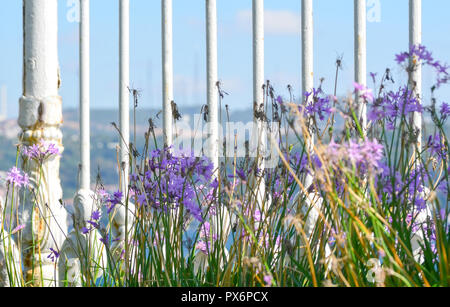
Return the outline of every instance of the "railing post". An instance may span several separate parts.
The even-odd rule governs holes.
[[[162,0],[162,63],[163,65],[162,70],[163,92],[163,128],[165,145],[170,146],[173,144],[173,129],[172,125],[173,121],[172,110],[172,103],[174,99],[173,92],[173,41],[172,34],[173,30],[172,25],[172,0]]]
[[[313,36],[313,0],[302,0],[302,97],[303,101],[306,92],[311,92],[314,87],[314,77]],[[308,152],[312,154],[314,147],[314,135],[311,129],[309,131],[310,139],[306,141],[306,145]],[[305,187],[308,188],[312,183],[313,177],[309,174],[308,174],[305,181]],[[312,123],[308,122],[308,126]]]
[[[409,0],[409,43],[410,47],[420,45],[422,42],[422,0]],[[422,68],[421,64],[417,58],[410,60],[416,61],[415,69],[411,72],[410,81],[410,86],[418,100],[422,103]],[[422,118],[421,113],[415,112],[413,115],[413,125],[417,133],[417,148],[421,151],[422,141]]]
[[[302,92],[303,96],[307,92],[311,91],[314,86],[314,73],[313,40],[313,5],[312,0],[302,0]]]
[[[24,34],[24,53],[23,94],[19,102],[19,126],[23,129],[19,139],[25,145],[32,145],[42,140],[54,144],[62,152],[62,134],[60,127],[62,120],[62,100],[58,93],[60,84],[58,56],[58,19],[57,0],[23,0]],[[55,265],[48,257],[52,254],[51,249],[59,251],[67,231],[67,215],[60,203],[62,196],[62,190],[59,177],[60,157],[56,156],[46,160],[41,165],[23,155],[21,160],[23,169],[29,174],[31,187],[24,192],[18,213],[18,223],[25,225],[20,241],[25,279],[35,285],[48,286],[56,285],[55,276],[57,276]]]
[[[355,49],[354,53],[355,63],[355,82],[362,85],[367,86],[367,73],[366,69],[367,57],[366,40],[367,42],[366,29],[366,0],[354,0],[354,36],[355,44],[354,42]],[[367,125],[367,107],[365,101],[360,97],[360,93],[356,91],[355,97],[355,101],[357,105],[357,113],[363,132],[366,133]]]
[[[252,16],[253,22],[253,86],[254,114],[260,113],[260,112],[265,110],[264,103],[264,92],[263,87],[265,83],[264,74],[264,0],[253,0],[253,12]],[[256,176],[257,196],[257,200],[260,206],[264,206],[265,186],[263,174],[265,168],[266,134],[265,123],[263,118],[255,118],[256,131],[257,135],[255,139],[257,143],[256,151],[257,155],[257,165],[261,176]]]
[[[218,95],[216,85],[218,81],[217,38],[217,9],[216,0],[206,0],[206,31],[207,35],[206,39],[207,45],[207,96],[208,110],[209,132],[209,152],[208,154],[214,166],[214,169],[218,175],[219,170],[219,132],[218,99]]]
[[[130,55],[129,50],[129,0],[120,0],[119,11],[120,11],[119,26],[119,46],[119,60],[120,64],[119,73],[119,108],[121,140],[120,143],[120,162],[125,165],[120,167],[121,171],[121,175],[124,174],[122,183],[123,191],[127,191],[128,181],[129,159],[129,152],[128,150],[130,134],[129,113],[130,112],[129,99],[129,75],[130,71],[129,64],[129,59]]]
[[[81,161],[80,176],[80,188],[88,190],[90,189],[90,6],[90,0],[80,0],[80,69],[80,157]]]

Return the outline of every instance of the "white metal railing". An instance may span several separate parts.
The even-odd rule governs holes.
[[[88,190],[90,189],[90,0],[80,0],[80,188]]]
[[[129,165],[128,150],[130,135],[129,113],[130,109],[129,89],[130,61],[130,32],[129,28],[130,6],[129,0],[120,0],[119,3],[119,60],[119,112],[120,116],[119,124],[121,137],[120,146],[120,155],[122,184],[123,191],[125,191],[128,185],[128,180],[127,176],[122,176],[122,174],[128,174]]]
[[[313,33],[314,29],[313,14],[313,0],[302,0],[302,47],[302,98],[306,92],[310,92],[314,87],[314,40]],[[309,132],[310,138],[306,144],[308,152],[312,154],[314,143],[314,135],[312,131]],[[312,184],[313,177],[312,174],[308,174],[305,180],[305,186],[308,187]]]
[[[415,46],[421,44],[422,40],[422,0],[409,0],[409,42],[410,46]],[[415,69],[411,72],[411,76],[410,85],[414,92],[417,97],[422,97],[422,69],[421,65],[416,65]],[[418,141],[417,145],[420,149],[422,145],[422,116],[420,112],[415,112],[413,116],[413,123],[415,128],[418,133]]]
[[[207,52],[207,96],[208,114],[209,130],[210,148],[208,155],[213,163],[215,171],[219,169],[219,150],[220,146],[219,141],[219,125],[218,98],[216,86],[218,80],[218,56],[217,33],[217,0],[206,0],[206,30]]]
[[[367,86],[367,72],[366,67],[367,63],[366,36],[366,0],[355,0],[354,3],[355,9],[354,16],[355,24],[354,28],[355,32],[354,36],[355,42],[354,44],[355,48],[355,82],[362,85]],[[364,132],[366,132],[367,123],[366,106],[363,100],[359,98],[359,94],[357,91],[355,99],[358,105],[357,115],[361,123],[361,126]]]
[[[162,70],[163,90],[163,121],[164,141],[167,146],[171,146],[173,141],[172,112],[171,108],[172,108],[171,104],[174,99],[173,90],[173,46],[172,5],[172,0],[161,0],[162,2],[162,54],[162,61],[163,65]]]
[[[210,147],[207,151],[214,164],[218,166],[219,149],[217,100],[216,85],[218,81],[217,50],[217,13],[216,0],[205,0],[206,8],[207,62],[207,96],[209,116],[209,133],[214,141],[209,143]],[[172,16],[172,0],[162,0],[162,24],[163,94],[163,127],[165,144],[172,145],[173,139],[173,121],[172,117],[173,87],[173,49]],[[253,102],[260,105],[264,102],[262,87],[265,82],[264,77],[264,0],[253,0]],[[126,140],[129,134],[128,115],[129,100],[127,91],[129,67],[129,0],[120,0],[120,28],[121,83],[120,104],[121,131]],[[314,71],[313,62],[314,56],[313,39],[313,0],[301,0],[302,6],[302,94],[311,90],[314,86]],[[367,60],[366,37],[366,0],[354,0],[355,56],[355,82],[367,86],[367,75],[366,64]],[[410,0],[410,45],[421,44],[421,0]],[[367,125],[366,106],[356,92],[356,100],[358,104],[357,113],[364,132]],[[415,83],[414,87],[417,95],[421,96],[421,72],[419,67],[414,73],[412,77]],[[420,130],[421,114],[416,114],[414,120],[416,127]],[[314,143],[313,137],[308,145],[312,151]],[[125,154],[120,155],[125,162]]]

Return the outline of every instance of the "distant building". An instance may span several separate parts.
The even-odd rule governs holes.
[[[17,139],[20,132],[20,127],[19,127],[16,119],[6,119],[4,120],[0,120],[0,136],[10,140]]]
[[[5,85],[2,85],[0,88],[0,121],[3,121],[7,119],[7,89]]]

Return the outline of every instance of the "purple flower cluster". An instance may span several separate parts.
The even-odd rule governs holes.
[[[380,171],[380,166],[384,157],[384,147],[375,140],[372,141],[368,140],[361,142],[356,142],[352,140],[346,143],[338,144],[332,140],[320,157],[316,154],[312,156],[312,165],[317,175],[321,173],[326,166],[327,171],[331,171],[330,175],[332,175],[330,179],[333,183],[335,191],[339,194],[344,192],[349,179],[346,173],[345,169],[355,171],[356,176],[363,178],[369,174],[373,174],[377,175]],[[320,181],[313,185],[310,187],[319,193],[327,188]]]
[[[42,138],[38,144],[34,144],[30,146],[24,146],[22,150],[23,155],[29,158],[30,159],[37,161],[41,163],[46,160],[54,156],[59,155],[60,155],[60,153],[59,149],[54,143],[45,141]]]
[[[235,177],[233,174],[228,175],[229,178],[237,178],[244,182],[247,180],[247,175],[245,171],[241,168],[237,168],[235,169],[236,175]]]
[[[408,52],[403,52],[397,55],[396,56],[396,62],[399,64],[403,64],[407,61],[411,61],[413,65],[417,65],[422,62],[423,64],[434,68],[438,74],[437,83],[437,87],[444,83],[447,83],[449,80],[449,75],[448,70],[450,66],[441,64],[440,62],[434,59],[431,52],[427,50],[425,46],[421,45],[413,45]]]
[[[273,278],[271,275],[267,275],[263,277],[265,284],[266,287],[270,287],[272,286]]]
[[[440,110],[441,117],[444,122],[450,115],[450,108],[449,104],[448,104],[444,102],[441,107]]]
[[[330,96],[323,97],[323,92],[320,88],[318,89],[314,89],[310,92],[305,92],[305,102],[306,100],[305,106],[299,106],[299,111],[303,113],[305,117],[313,117],[318,116],[322,122],[325,118],[325,117],[333,113],[333,110]]]
[[[354,82],[355,93],[359,93],[357,94],[366,101],[369,102],[373,102],[374,98],[372,89],[369,88],[364,85]]]
[[[51,253],[46,257],[52,261],[52,262],[56,262],[60,255],[60,253],[52,248],[50,248]]]
[[[327,154],[328,158],[331,162],[338,163],[346,162],[356,166],[363,170],[378,170],[380,163],[384,156],[384,146],[378,143],[376,139],[371,141],[367,140],[359,143],[351,140],[345,144],[337,144],[333,141],[330,142],[327,149]]]
[[[16,167],[14,167],[10,169],[10,170],[7,174],[6,182],[9,184],[19,188],[23,187],[27,187],[29,184],[29,178],[28,174],[24,173],[19,169]]]
[[[101,216],[101,214],[99,210],[92,212],[91,219],[88,221],[85,222],[88,224],[88,227],[83,227],[81,231],[82,231],[83,234],[87,234],[94,230],[95,229],[100,229],[100,224],[99,224]]]
[[[427,144],[427,148],[431,155],[435,156],[440,160],[438,161],[446,160],[448,156],[447,148],[442,140],[444,139],[440,133],[435,133],[437,134],[431,135],[429,136]]]
[[[25,227],[25,224],[21,224],[17,226],[12,230],[11,234],[14,234],[24,229],[25,229],[26,225]]]
[[[208,255],[214,245],[214,242],[218,239],[217,235],[212,232],[210,223],[206,221],[200,226],[200,230],[199,235],[200,239],[197,243],[195,248],[206,255]]]
[[[426,199],[427,195],[425,184],[428,179],[428,174],[422,166],[411,170],[406,176],[402,176],[399,171],[393,170],[386,165],[382,164],[380,166],[382,171],[376,179],[376,185],[379,189],[379,198],[384,199],[388,203],[401,203],[413,208],[418,212],[423,211],[427,209]]]
[[[273,247],[276,251],[281,247],[282,239],[280,235],[270,234],[267,229],[268,218],[266,216],[264,212],[248,203],[243,203],[239,201],[236,205],[240,210],[242,214],[245,219],[248,226],[252,231],[255,236],[257,241],[256,244],[267,249]],[[251,246],[255,244],[254,240],[250,233],[249,233],[246,228],[242,229],[241,238],[248,242]]]
[[[345,244],[346,239],[347,241],[347,233],[343,232],[339,233],[341,232],[336,231],[336,229],[332,228],[330,231],[328,239],[328,243],[329,243],[331,247],[333,247],[337,244],[343,247]]]
[[[147,171],[143,174],[136,174],[132,175],[131,180],[132,188],[136,194],[138,204],[155,208],[167,212],[175,207],[183,205],[184,209],[198,221],[202,221],[202,211],[199,205],[199,199],[196,187],[200,185],[214,187],[218,182],[212,181],[213,165],[208,159],[204,157],[200,158],[186,155],[176,156],[172,154],[170,148],[166,148],[164,151],[156,150],[152,152],[146,166]]]
[[[392,130],[395,128],[395,124],[397,120],[408,116],[409,114],[417,112],[422,113],[423,111],[423,107],[410,89],[406,87],[399,89],[397,92],[391,91],[380,97],[377,101],[370,105],[368,115],[368,119],[372,121],[385,120],[387,129]]]
[[[108,215],[109,214],[114,210],[114,209],[117,205],[122,203],[123,195],[124,194],[120,191],[117,191],[112,194],[112,195],[108,197],[106,202]]]

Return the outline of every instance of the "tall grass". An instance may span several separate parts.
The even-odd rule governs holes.
[[[280,158],[276,168],[258,170],[259,158],[231,156],[222,159],[221,168],[215,171],[207,158],[175,154],[176,148],[159,147],[152,119],[143,146],[140,150],[129,144],[130,184],[127,190],[111,194],[105,193],[99,177],[95,193],[89,194],[93,201],[93,207],[74,215],[74,229],[66,241],[66,246],[55,252],[55,266],[62,261],[66,266],[60,266],[60,285],[99,286],[103,287],[128,286],[353,286],[361,287],[382,286],[450,286],[449,239],[449,163],[446,121],[450,115],[447,103],[439,104],[434,98],[428,103],[415,96],[413,82],[401,87],[393,83],[391,74],[388,69],[379,80],[372,74],[376,88],[371,89],[354,84],[369,108],[369,128],[362,127],[356,115],[357,106],[352,96],[342,99],[324,93],[320,86],[311,93],[306,93],[301,103],[295,103],[292,94],[286,100],[276,94],[269,81],[264,87],[266,109],[254,113],[270,127],[269,122],[279,122],[277,137],[268,140]],[[13,261],[11,244],[22,230],[12,230],[14,211],[8,212],[11,219],[7,224],[5,206],[1,239],[5,271],[12,286],[25,286],[29,284]],[[438,70],[437,83],[432,92],[447,82],[447,68],[434,60],[424,47],[418,46],[396,58],[409,74],[420,63],[408,59],[415,58]],[[419,148],[416,129],[410,119],[414,111],[430,118],[433,125],[426,128],[433,133]],[[305,186],[305,176],[313,176],[312,185]],[[308,143],[314,135],[315,145],[311,152]],[[12,180],[8,186],[13,196],[15,186]],[[264,197],[257,196],[263,185]]]

